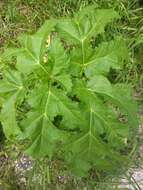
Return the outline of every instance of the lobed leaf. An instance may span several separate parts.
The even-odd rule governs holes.
[[[13,73],[9,71],[5,73],[5,77],[4,79],[0,81],[0,93],[2,98],[3,96],[3,103],[1,111],[0,119],[2,123],[4,132],[7,138],[10,138],[19,134],[20,133],[20,129],[17,124],[16,111],[16,106],[19,101],[21,102],[23,99],[25,95],[25,91],[21,77],[19,73],[17,72],[13,72]]]

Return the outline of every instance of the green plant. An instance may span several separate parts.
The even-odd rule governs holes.
[[[122,84],[113,84],[109,79],[110,69],[120,70],[128,59],[128,53],[125,41],[121,36],[116,36],[112,39],[107,41],[102,37],[107,25],[115,19],[119,19],[119,15],[113,9],[97,9],[91,6],[86,8],[77,14],[71,19],[52,20],[46,21],[44,25],[33,35],[23,35],[18,39],[20,43],[19,48],[8,48],[4,53],[1,60],[8,63],[2,67],[3,78],[0,82],[0,89],[2,109],[1,110],[1,120],[5,134],[8,139],[14,138],[18,140],[23,139],[29,139],[28,144],[27,153],[35,157],[42,157],[46,156],[50,159],[57,157],[66,161],[67,164],[76,175],[84,176],[93,166],[97,171],[113,171],[122,170],[117,166],[121,161],[123,167],[127,164],[128,153],[131,149],[134,133],[138,125],[136,117],[136,105],[131,96],[131,90],[129,86]]]

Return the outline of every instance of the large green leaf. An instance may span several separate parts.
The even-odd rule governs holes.
[[[75,128],[79,128],[81,125],[84,125],[84,121],[82,118],[77,104],[73,102],[60,90],[50,86],[45,85],[41,85],[34,90],[30,97],[28,102],[32,109],[31,110],[29,114],[28,112],[27,118],[23,123],[24,137],[28,137],[32,138],[32,143],[28,151],[30,154],[35,155],[41,156],[46,155],[51,155],[54,150],[54,148],[53,148],[56,144],[58,142],[64,141],[64,132],[60,129],[56,128],[52,122],[53,122],[55,117],[59,115],[63,117],[61,122],[62,128],[67,130]],[[48,143],[48,148],[47,146]],[[83,124],[82,123],[83,120]]]
[[[33,35],[27,35],[25,34],[20,36],[19,38],[19,42],[21,46],[22,47],[13,49],[11,48],[6,50],[3,55],[2,58],[3,59],[9,59],[14,56],[17,58],[17,68],[23,73],[29,73],[33,71],[34,69],[39,68],[45,72],[47,72],[43,65],[42,64],[45,51],[46,40],[48,39],[48,36],[53,29],[55,24],[56,24],[55,21],[51,20],[52,21],[46,21],[42,27]]]
[[[92,8],[90,12],[84,11],[76,17],[73,19],[66,19],[59,22],[57,26],[58,30],[60,34],[66,41],[70,43],[82,45],[83,48],[85,42],[89,40],[92,37],[94,37],[101,33],[103,33],[106,25],[112,21],[114,19],[119,18],[118,13],[111,9],[102,9],[100,10]]]
[[[113,170],[116,168],[120,161],[125,158],[122,157],[111,149],[110,144],[110,138],[107,139],[107,143],[103,142],[103,141],[97,132],[99,126],[99,130],[101,134],[102,133],[102,129],[106,124],[107,126],[106,131],[110,130],[111,126],[105,119],[100,116],[97,115],[101,112],[94,110],[92,106],[89,106],[89,110],[87,110],[87,116],[86,118],[88,122],[86,131],[81,133],[76,134],[72,136],[68,139],[68,142],[64,149],[66,152],[66,158],[69,163],[72,170],[77,174],[81,175],[85,175],[88,170],[94,166],[97,168],[95,169],[100,169],[104,168],[104,170],[109,170],[109,168]],[[119,136],[116,129],[113,128],[111,131],[114,131],[115,131],[112,140],[118,137],[118,140],[115,140],[115,144],[117,141],[119,146]],[[74,168],[78,167],[77,166],[77,161],[79,165],[78,170]]]
[[[101,43],[97,48],[96,46],[95,50],[90,51],[90,56],[89,56],[84,64],[85,69],[85,73],[87,77],[91,77],[95,75],[96,74],[105,74],[109,73],[110,69],[111,68],[112,68],[117,70],[122,68],[123,66],[124,61],[127,60],[128,56],[128,52],[127,47],[123,38],[118,38],[112,41]],[[92,51],[92,55],[91,53]]]
[[[41,68],[44,72],[48,73],[47,72],[43,65],[42,65],[44,53],[45,53],[45,43],[48,38],[48,36],[52,30],[55,24],[55,22],[53,21],[47,21],[37,33],[33,35],[24,35],[19,38],[19,40],[21,44],[22,47],[21,47],[24,51],[20,54],[17,56],[17,68],[22,72],[28,73],[32,71],[34,70],[32,69]]]
[[[121,123],[116,112],[113,107],[109,105],[100,99],[94,92],[94,91],[89,88],[87,88],[85,83],[77,82],[74,90],[74,94],[82,101],[82,105],[83,115],[86,118],[87,124],[80,133],[73,134],[68,140],[66,147],[65,145],[66,157],[67,161],[74,172],[78,175],[85,175],[88,170],[94,166],[98,169],[111,170],[112,167],[113,171],[116,168],[120,161],[126,159],[118,154],[118,150],[120,150],[126,146],[126,141],[129,136],[129,131],[131,122],[127,123]],[[97,76],[98,80],[95,84],[96,88],[95,87],[97,93],[108,92],[109,94],[110,88],[110,84],[105,77]],[[99,85],[98,83],[102,83]]]
[[[82,52],[80,47],[76,48],[73,48],[72,52],[71,50],[71,72],[73,75],[77,75],[81,72],[82,73],[84,72],[87,77],[89,78],[95,75],[100,74],[107,75],[109,72],[111,68],[116,70],[120,70],[122,69],[125,62],[128,58],[128,52],[126,44],[124,39],[122,38],[117,38],[113,40],[108,42],[104,42],[100,44],[96,47],[94,49],[90,46],[85,46],[86,51]]]
[[[91,80],[87,83],[87,87],[92,91],[97,93],[102,94],[118,106],[119,106],[124,113],[125,114],[126,114],[128,118],[128,122],[129,122],[131,126],[136,127],[138,126],[138,123],[136,117],[133,117],[136,115],[137,111],[137,107],[133,100],[132,101],[131,92],[128,86],[126,85],[121,84],[115,85],[111,85],[111,84],[108,80],[108,79],[101,75],[92,77]]]
[[[126,124],[120,122],[118,115],[113,106],[108,105],[108,102],[106,103],[99,98],[91,89],[87,88],[85,84],[79,83],[78,82],[75,88],[75,92],[74,92],[85,104],[83,108],[85,111],[85,113],[89,114],[90,110],[91,109],[92,109],[92,113],[95,123],[95,129],[96,133],[98,136],[103,135],[108,142],[109,143],[113,146],[115,146],[115,144],[121,148],[121,140],[123,145],[124,141],[124,137],[128,137],[129,126],[126,122]],[[110,89],[104,89],[104,85],[103,87],[104,91],[108,91]],[[111,138],[115,138],[113,142]]]

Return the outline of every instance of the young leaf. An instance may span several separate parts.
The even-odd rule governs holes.
[[[72,83],[70,74],[68,74],[69,60],[64,49],[60,40],[61,39],[56,38],[51,42],[51,46],[49,47],[48,58],[49,59],[48,62],[47,68],[46,68],[49,75],[55,82],[59,82],[67,91],[70,91],[72,87]]]

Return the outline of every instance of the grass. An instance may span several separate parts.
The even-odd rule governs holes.
[[[11,46],[17,43],[16,39],[19,34],[27,32],[30,33],[34,32],[38,27],[42,25],[45,20],[51,18],[57,18],[67,16],[72,16],[74,12],[75,12],[88,4],[96,4],[100,7],[106,8],[113,7],[118,11],[123,18],[121,23],[118,23],[119,27],[117,32],[121,32],[127,39],[130,52],[130,56],[128,64],[126,64],[123,70],[117,76],[116,80],[124,82],[130,82],[134,86],[136,98],[138,99],[140,104],[143,102],[143,57],[142,53],[143,47],[143,8],[142,1],[136,0],[88,0],[11,0],[0,0],[0,51],[3,51],[4,47]],[[26,181],[27,190],[40,189],[46,190],[51,189],[55,190],[70,189],[92,190],[96,189],[103,190],[118,189],[117,187],[119,178],[117,178],[117,182],[113,185],[112,177],[109,179],[99,179],[99,183],[94,182],[98,180],[92,175],[87,179],[76,179],[72,177],[68,178],[69,174],[65,175],[66,170],[64,164],[56,162],[48,163],[49,167],[47,169],[47,160],[38,160],[33,162],[34,164],[32,170],[27,172],[27,183]],[[19,158],[21,154],[20,150],[22,149],[21,145],[14,145],[6,141],[4,143],[4,137],[2,136],[3,141],[0,143],[2,144],[0,154],[0,163],[4,164],[0,167],[0,189],[2,185],[7,190],[15,190],[19,189],[22,190],[16,175],[14,172],[14,168],[13,163]],[[136,156],[132,162],[138,164]],[[143,139],[139,137],[140,144],[142,143]],[[34,175],[36,180],[34,183],[33,179]],[[132,186],[138,186],[134,182]],[[61,178],[57,177],[61,175]]]
[[[128,40],[128,46],[130,50],[130,58],[128,64],[125,65],[124,69],[118,77],[118,79],[122,80],[124,82],[131,82],[138,92],[139,88],[140,90],[140,98],[143,92],[141,89],[143,89],[143,75],[142,77],[143,69],[143,57],[142,53],[143,47],[143,6],[141,7],[136,3],[140,1],[130,1],[126,9],[126,21],[122,26],[122,32]]]
[[[79,8],[88,4],[88,1],[84,0],[83,1],[79,0],[48,0],[37,1],[35,0],[16,0],[10,1],[6,0],[2,0],[0,3],[0,36],[1,48],[4,44],[6,46],[15,43],[15,40],[18,35],[24,32],[31,32],[35,31],[38,27],[42,25],[45,20],[51,18],[57,18],[62,16],[71,15],[72,15],[74,11],[78,10]]]

